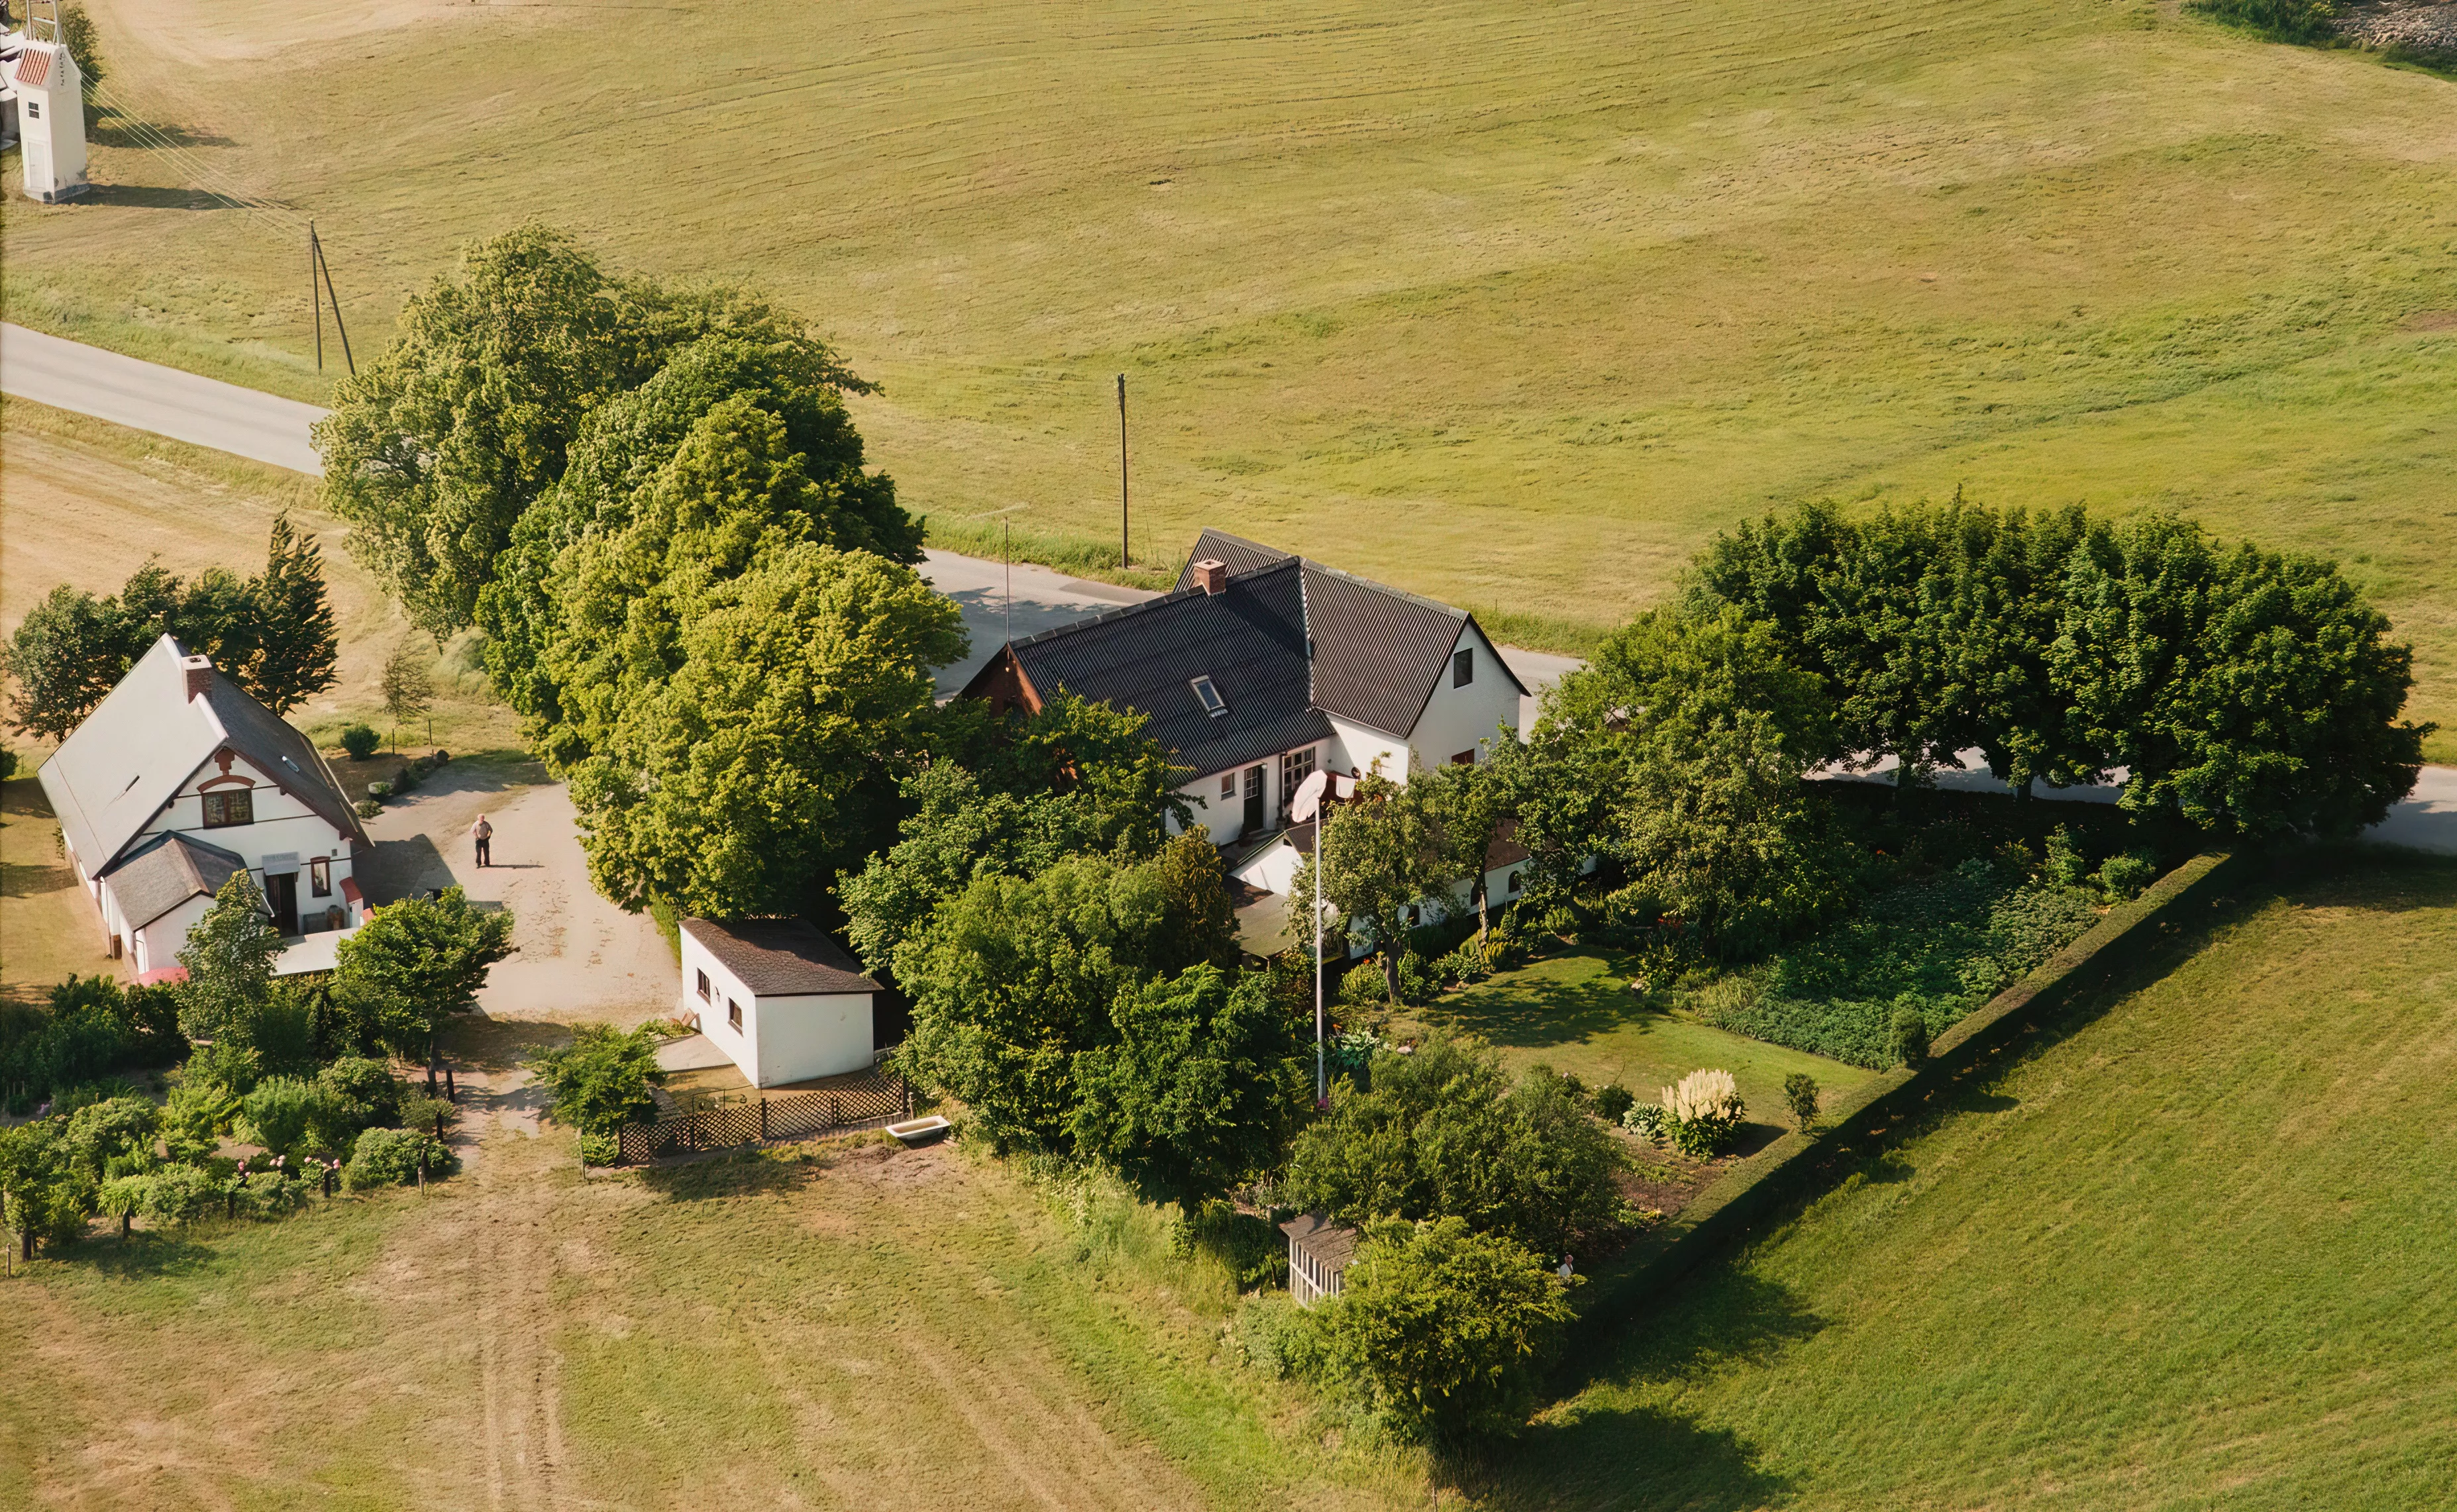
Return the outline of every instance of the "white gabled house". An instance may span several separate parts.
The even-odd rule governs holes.
[[[1301,856],[1311,846],[1311,826],[1290,828],[1288,807],[1300,783],[1318,769],[1353,778],[1376,773],[1402,784],[1427,765],[1487,761],[1497,740],[1519,739],[1527,690],[1470,613],[1219,531],[1205,529],[1168,595],[1011,642],[963,689],[999,706],[1036,709],[1061,689],[1145,713],[1151,735],[1197,775],[1180,789],[1233,878],[1261,893],[1284,896]],[[1505,841],[1487,858],[1489,895],[1499,902],[1513,896],[1524,850]]]
[[[97,905],[108,953],[131,961],[139,979],[168,971],[218,888],[239,869],[252,873],[284,936],[357,927],[365,911],[353,863],[368,840],[339,783],[313,742],[165,634],[39,770],[40,782],[61,827],[69,861]]]

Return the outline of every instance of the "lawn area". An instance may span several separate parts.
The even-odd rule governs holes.
[[[305,398],[324,398],[299,271],[314,215],[362,351],[461,243],[533,215],[569,227],[623,268],[755,280],[812,315],[885,390],[857,407],[872,451],[915,508],[949,521],[1022,504],[1019,535],[1111,540],[1116,511],[1114,373],[1130,381],[1138,553],[1169,558],[1212,522],[1497,615],[1504,635],[1559,644],[1659,597],[1709,534],[1777,501],[1972,495],[1992,502],[2188,509],[2221,532],[2335,555],[2414,640],[2438,758],[2457,760],[2457,488],[2445,398],[2457,383],[2457,84],[2351,53],[2267,46],[2149,0],[1734,0],[1124,3],[1083,11],[1013,0],[896,0],[816,14],[794,0],[343,5],[276,0],[93,0],[122,113],[96,128],[92,198],[61,208],[11,205],[5,276],[11,319]]]
[[[1710,1265],[1637,1321],[1582,1389],[1556,1406],[1489,1493],[1492,1504],[1516,1507],[2398,1508],[2446,1504],[2457,1445],[2457,1256],[2447,1239],[2457,1222],[2457,863],[2357,851],[2251,883],[2056,1024],[1999,1076],[1961,1091],[1938,1117],[1729,1263]]]
[[[1418,1507],[1429,1496],[1421,1470],[1385,1451],[1337,1447],[1294,1391],[1213,1363],[1228,1293],[1216,1267],[1167,1260],[1160,1220],[1102,1192],[1038,1189],[1015,1170],[946,1146],[918,1152],[839,1144],[814,1159],[756,1154],[649,1175],[580,1176],[568,1135],[496,1131],[466,1174],[427,1192],[342,1201],[287,1222],[122,1246],[109,1237],[6,1285],[0,1348],[45,1389],[0,1399],[0,1505],[35,1507],[666,1508],[687,1505],[831,1507]]]
[[[1418,1011],[1412,1021],[1477,1035],[1497,1047],[1513,1065],[1545,1062],[1596,1087],[1618,1081],[1642,1100],[1653,1101],[1661,1088],[1700,1068],[1719,1068],[1732,1073],[1749,1108],[1751,1122],[1787,1127],[1781,1087],[1786,1075],[1806,1072],[1829,1094],[1866,1080],[1872,1073],[1851,1065],[1730,1033],[1689,1015],[1644,1003],[1628,990],[1631,968],[1601,954],[1580,951],[1533,962]]]

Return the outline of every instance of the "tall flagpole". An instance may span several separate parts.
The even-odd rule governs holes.
[[[1315,817],[1314,855],[1315,872],[1312,904],[1316,955],[1315,1007],[1317,1044],[1317,1109],[1327,1108],[1327,1064],[1325,1043],[1324,979],[1324,950],[1321,902],[1323,888],[1321,849],[1323,828],[1326,816],[1318,805]]]

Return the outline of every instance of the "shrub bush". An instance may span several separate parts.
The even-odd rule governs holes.
[[[320,1070],[316,1081],[333,1095],[335,1112],[353,1121],[348,1132],[352,1142],[361,1128],[399,1124],[401,1102],[408,1090],[386,1062],[369,1057],[350,1056],[335,1060]],[[336,1151],[348,1146],[336,1143]]]
[[[1820,1089],[1816,1079],[1805,1073],[1795,1073],[1786,1076],[1784,1086],[1786,1101],[1798,1128],[1805,1133],[1814,1125],[1819,1110]]]
[[[1912,1068],[1923,1064],[1929,1056],[1930,1036],[1926,1020],[1919,1007],[1912,1004],[1905,1004],[1897,1008],[1891,1028],[1889,1047],[1894,1060],[1901,1065]]]
[[[2145,848],[2109,857],[2099,868],[2096,879],[2102,894],[2113,902],[2126,902],[2137,897],[2158,876],[2158,868],[2155,856]]]
[[[354,807],[356,811],[361,818],[373,818],[382,813],[382,803],[371,797],[360,800]]]
[[[580,1157],[585,1165],[609,1167],[619,1163],[621,1156],[619,1135],[613,1133],[600,1134],[584,1134],[579,1136]]]
[[[1325,1342],[1318,1315],[1299,1307],[1286,1292],[1272,1291],[1251,1295],[1244,1300],[1231,1326],[1230,1340],[1239,1358],[1247,1365],[1275,1379],[1319,1378],[1325,1359]]]
[[[1412,950],[1402,953],[1398,965],[1399,989],[1402,1002],[1411,1005],[1421,1005],[1432,1001],[1440,988],[1423,956]]]
[[[2088,877],[2089,868],[2068,827],[2059,823],[2051,832],[2047,840],[2046,856],[2041,868],[2042,879],[2054,888],[2075,888],[2082,886]]]
[[[429,1134],[415,1130],[371,1128],[360,1133],[343,1175],[352,1190],[414,1183],[423,1156],[429,1179],[450,1175],[458,1169],[457,1156]]]
[[[2326,43],[2337,38],[2334,21],[2339,11],[2332,0],[2186,0],[2185,9],[2246,31],[2270,41],[2307,44]]]
[[[1623,1127],[1657,1144],[1668,1143],[1665,1109],[1659,1103],[1633,1102],[1623,1114],[1621,1121]]]
[[[1388,1005],[1388,992],[1383,979],[1378,956],[1369,956],[1352,968],[1339,980],[1336,1000],[1341,1006],[1356,1009],[1370,1009]]]
[[[226,1188],[223,1180],[199,1165],[175,1164],[133,1180],[137,1183],[134,1211],[155,1227],[171,1227],[190,1222],[212,1212],[221,1212]]]
[[[366,790],[369,800],[380,805],[383,801],[394,795],[395,788],[391,782],[379,780],[368,783]]]
[[[382,741],[378,731],[363,723],[355,723],[343,727],[339,737],[341,747],[352,761],[364,762],[374,755]]]
[[[1616,1082],[1607,1084],[1595,1093],[1592,1105],[1596,1114],[1609,1124],[1621,1125],[1636,1100],[1634,1095],[1628,1089]]]
[[[1662,1127],[1671,1146],[1693,1158],[1708,1158],[1721,1151],[1738,1132],[1745,1114],[1745,1105],[1729,1072],[1701,1069],[1688,1074],[1677,1086],[1662,1089]]]

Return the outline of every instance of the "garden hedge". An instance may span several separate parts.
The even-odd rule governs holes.
[[[1588,1324],[1617,1323],[1722,1246],[1748,1234],[1760,1221],[1811,1194],[1818,1180],[1840,1175],[1834,1156],[1845,1144],[1882,1133],[2035,1029],[2056,1011],[2178,927],[2189,909],[2205,905],[2232,880],[2237,867],[2229,852],[2206,852],[2194,857],[2109,915],[2034,971],[1937,1036],[1924,1064],[1882,1072],[1831,1105],[1814,1134],[1790,1132],[1732,1168],[1682,1210],[1591,1276],[1580,1304]],[[1581,1330],[1589,1339],[1602,1338],[1602,1329]]]

